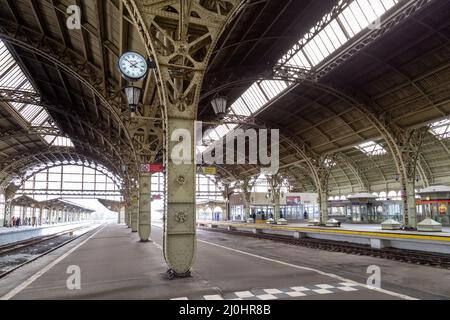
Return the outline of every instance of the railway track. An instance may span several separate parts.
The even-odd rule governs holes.
[[[308,238],[296,239],[290,236],[265,234],[255,234],[251,232],[233,230],[219,229],[215,229],[200,227],[199,229],[210,232],[215,232],[255,238],[280,242],[290,245],[305,247],[333,252],[338,252],[350,254],[380,258],[420,265],[436,267],[446,269],[450,269],[450,255],[446,254],[441,254],[418,251],[390,248],[378,249],[374,249],[367,245],[363,245],[344,242]]]
[[[20,252],[25,250],[29,250],[36,246],[45,244],[45,243],[65,236],[69,236],[69,239],[54,245],[53,247],[50,242],[50,248],[40,254],[34,255],[29,259],[16,265],[12,266],[2,273],[0,270],[0,280],[15,271],[32,262],[37,260],[46,255],[78,239],[86,234],[86,233],[93,232],[102,226],[99,226],[93,229],[88,226],[81,226],[76,228],[75,228],[61,232],[51,235],[39,237],[2,246],[0,246],[0,259],[9,256],[14,256],[15,253],[20,254]],[[73,236],[74,232],[81,232],[79,235]],[[86,232],[82,232],[82,231],[86,229]]]

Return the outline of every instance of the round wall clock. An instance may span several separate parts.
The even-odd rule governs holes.
[[[125,78],[131,81],[136,81],[140,80],[146,76],[149,70],[149,66],[147,60],[140,54],[136,52],[126,52],[120,57],[119,62],[119,69],[123,76]]]

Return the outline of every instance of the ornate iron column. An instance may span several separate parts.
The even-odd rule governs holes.
[[[273,218],[276,222],[281,218],[280,215],[280,200],[281,196],[282,176],[279,174],[274,174],[276,175],[268,176],[267,178],[272,195],[273,209]]]
[[[220,36],[240,6],[242,0],[219,0],[205,1],[183,0],[123,0],[145,43],[148,53],[155,61],[157,68],[159,98],[165,120],[165,141],[166,193],[167,209],[165,223],[164,255],[169,266],[169,276],[188,275],[194,260],[196,245],[195,205],[196,177],[194,129],[202,83],[212,53]]]
[[[247,221],[250,217],[251,219],[251,192],[254,185],[254,180],[252,183],[250,178],[248,178],[243,180],[242,187],[243,196],[244,204],[245,221]]]
[[[151,229],[151,173],[140,173],[139,194],[139,216],[138,231],[141,242],[146,242],[150,239]]]
[[[128,229],[129,227],[130,229],[130,204],[128,203],[126,203],[125,208],[125,223]]]
[[[38,225],[42,225],[43,212],[44,208],[43,206],[40,206],[39,209],[40,210],[39,217]]]
[[[329,184],[329,179],[333,165],[335,161],[335,156],[331,156],[331,158],[327,158],[318,160],[317,176],[318,176],[317,183],[316,181],[319,196],[320,214],[320,224],[325,225],[328,220],[328,206]]]
[[[224,217],[222,220],[226,221],[230,221],[231,219],[230,197],[233,193],[233,191],[231,191],[230,187],[227,183],[225,186],[224,184],[223,196],[225,203],[225,208]]]
[[[139,201],[138,192],[137,190],[133,190],[132,192],[132,196],[131,215],[131,226],[132,232],[138,232],[138,225],[139,205]]]
[[[402,190],[402,198],[404,210],[404,225],[413,229],[417,228],[417,220],[416,203],[415,186],[416,178],[418,171],[418,163],[421,153],[421,149],[424,138],[429,129],[427,126],[423,128],[405,132],[398,136],[399,146],[402,153],[398,155],[402,170],[400,172],[400,179]]]
[[[127,222],[128,228],[131,228],[132,224],[131,222],[132,212],[132,201],[130,201],[127,205],[127,209],[128,215]]]

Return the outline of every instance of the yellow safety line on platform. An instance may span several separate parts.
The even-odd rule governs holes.
[[[239,228],[263,229],[267,230],[286,231],[315,232],[313,233],[330,233],[346,235],[369,236],[375,237],[409,239],[422,240],[441,241],[450,242],[450,237],[448,236],[419,235],[415,234],[406,234],[392,233],[382,232],[360,231],[345,230],[327,229],[318,228],[296,227],[272,226],[265,225],[251,224],[233,224],[221,222],[196,222],[199,224],[205,224],[228,226]]]

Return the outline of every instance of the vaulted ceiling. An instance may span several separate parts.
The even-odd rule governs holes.
[[[1,179],[20,175],[36,162],[61,160],[76,161],[94,161],[123,176],[122,164],[137,165],[135,150],[139,145],[127,129],[132,125],[122,89],[127,83],[121,78],[116,66],[120,54],[129,50],[145,53],[143,43],[121,0],[0,0],[0,38],[7,46],[37,91],[37,97],[29,93],[17,94],[0,87],[0,161]],[[450,110],[450,47],[449,2],[435,0],[421,10],[347,57],[321,77],[318,82],[306,81],[292,84],[288,91],[272,101],[255,115],[256,120],[271,128],[280,128],[283,136],[281,143],[281,170],[298,190],[314,190],[314,185],[302,158],[294,148],[306,148],[312,153],[320,156],[335,155],[330,186],[334,193],[349,193],[364,189],[383,190],[397,188],[395,164],[390,153],[370,157],[354,147],[364,142],[375,141],[388,149],[379,130],[359,105],[367,105],[376,115],[403,129],[419,128],[448,117]],[[198,118],[209,121],[214,115],[210,105],[211,93],[221,86],[220,93],[234,101],[251,85],[255,78],[270,77],[275,63],[335,5],[338,1],[250,0],[239,15],[222,36],[214,52],[205,78]],[[48,146],[38,133],[30,130],[7,106],[14,101],[44,105],[62,135],[71,139],[75,148]],[[422,169],[421,184],[450,183],[450,142],[446,139],[439,139],[428,132],[423,145],[421,156]],[[151,75],[139,85],[144,89],[142,104],[157,105],[156,79]],[[68,6],[78,4],[82,13],[82,30],[69,30],[66,26]],[[223,176],[244,177],[258,174],[258,168],[251,166],[229,166],[220,171]],[[161,135],[155,133],[154,150],[158,155],[161,150]],[[346,53],[344,49],[322,64],[327,67],[337,58]],[[153,116],[157,118],[160,111],[155,106]],[[160,129],[161,124],[155,120],[155,128]],[[27,159],[15,165],[19,158]]]

